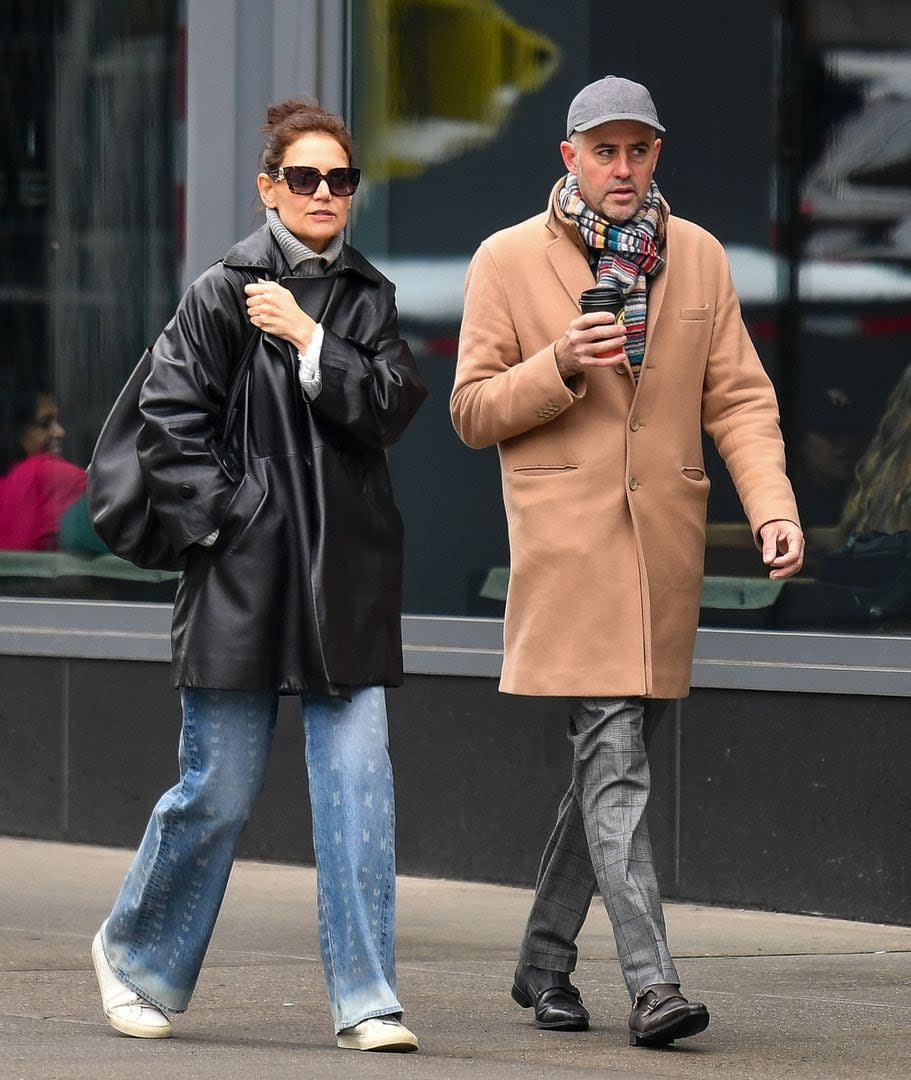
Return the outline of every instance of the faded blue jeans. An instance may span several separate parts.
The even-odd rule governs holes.
[[[190,1001],[223,898],[238,842],[264,779],[275,726],[278,698],[273,692],[184,689],[179,783],[160,798],[104,930],[102,946],[117,976],[143,998],[170,1012],[184,1012]],[[320,944],[332,1018],[336,1031],[370,1017],[403,1012],[396,995],[394,801],[383,688],[370,687],[354,690],[351,701],[304,695],[302,700],[317,873]]]

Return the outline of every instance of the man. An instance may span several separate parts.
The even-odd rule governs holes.
[[[568,976],[576,966],[575,940],[597,886],[613,923],[619,958],[633,1005],[628,1025],[631,1045],[659,1046],[704,1030],[710,1019],[706,1006],[686,1001],[668,946],[644,814],[650,781],[643,739],[643,713],[688,692],[703,570],[708,482],[703,466],[701,429],[712,436],[730,472],[771,578],[788,578],[802,566],[803,539],[784,461],[775,394],[745,331],[722,246],[704,230],[671,214],[653,179],[664,131],[646,87],[611,75],[585,87],[572,102],[561,152],[568,173],[553,189],[547,211],[485,240],[470,264],[451,413],[457,432],[472,448],[498,444],[511,549],[502,692],[569,697],[573,776],[543,860],[511,994],[545,1028],[586,1029],[590,1018]],[[580,314],[579,296],[597,283],[620,289],[626,299],[623,321],[605,312]]]

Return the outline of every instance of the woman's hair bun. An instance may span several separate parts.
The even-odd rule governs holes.
[[[274,129],[289,117],[299,113],[309,113],[320,108],[314,100],[291,99],[280,103],[268,105],[266,119],[263,131],[270,131]]]
[[[322,108],[317,101],[310,99],[290,99],[279,103],[268,105],[266,113],[267,121],[262,130],[264,134],[264,144],[261,160],[261,168],[267,172],[278,169],[289,146],[301,136],[310,133],[324,133],[335,139],[343,149],[350,164],[353,154],[352,138],[342,118]]]

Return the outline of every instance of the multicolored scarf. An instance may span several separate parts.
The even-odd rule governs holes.
[[[647,278],[656,276],[664,268],[664,260],[658,252],[664,238],[667,210],[656,184],[652,181],[641,208],[631,220],[622,225],[614,225],[591,209],[584,201],[579,190],[577,176],[569,174],[557,197],[563,213],[573,220],[589,248],[599,255],[596,274],[598,284],[609,285],[622,292],[626,299],[624,318],[627,336],[626,351],[634,377],[638,381],[645,349]]]

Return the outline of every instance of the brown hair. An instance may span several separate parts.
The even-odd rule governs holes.
[[[301,136],[308,133],[323,133],[334,138],[345,152],[350,163],[353,157],[353,139],[342,118],[325,110],[316,101],[291,99],[268,107],[266,124],[262,128],[265,138],[261,161],[262,171],[269,172],[278,169],[289,147]]]
[[[846,502],[839,526],[840,537],[845,540],[852,533],[871,530],[891,533],[911,528],[911,365],[909,365],[892,390],[877,431],[856,467],[853,487]]]

